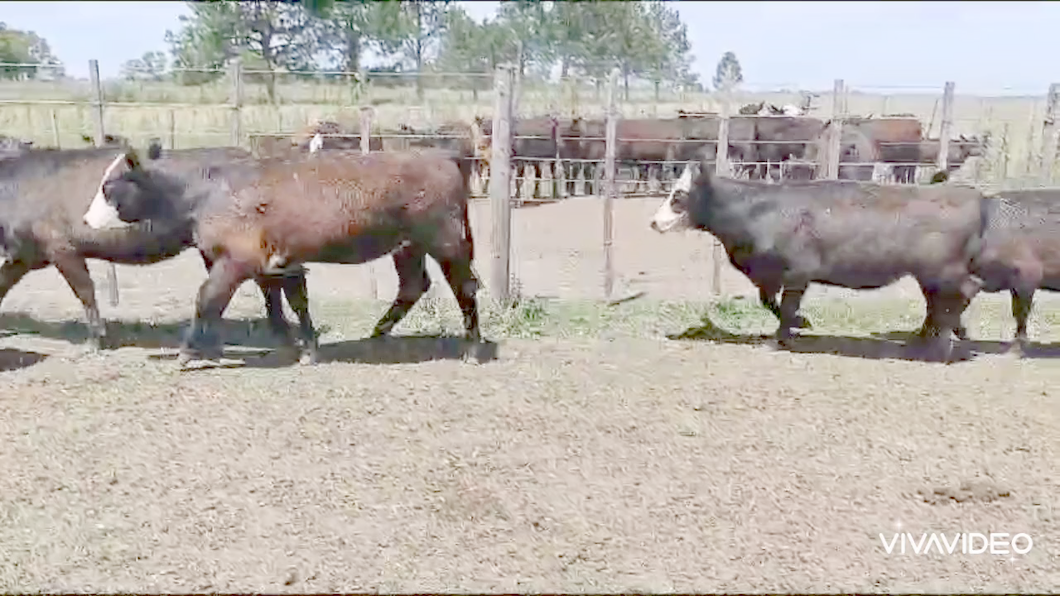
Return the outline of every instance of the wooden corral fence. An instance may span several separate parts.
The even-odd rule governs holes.
[[[922,182],[935,171],[952,169],[988,144],[1004,159],[991,173],[992,181],[1031,176],[1039,183],[1052,183],[1057,151],[1057,116],[1060,111],[1060,83],[1049,86],[1044,113],[1032,105],[1024,146],[1027,156],[1022,171],[1013,171],[1008,150],[1017,135],[1010,134],[1009,123],[991,131],[989,144],[980,136],[954,136],[961,129],[979,132],[982,122],[958,123],[955,117],[955,84],[945,83],[925,128],[923,115],[889,115],[888,95],[874,118],[855,114],[848,104],[859,90],[838,79],[815,113],[808,102],[796,110],[732,92],[710,96],[710,105],[683,106],[676,117],[639,117],[619,101],[616,77],[610,77],[603,89],[607,102],[602,115],[579,101],[564,115],[535,116],[525,100],[519,110],[521,88],[512,68],[507,65],[488,75],[458,73],[462,77],[492,77],[492,109],[470,106],[488,117],[475,119],[477,167],[472,186],[474,196],[489,196],[493,206],[491,294],[498,300],[509,302],[511,208],[529,201],[550,201],[583,194],[602,198],[604,270],[600,275],[605,296],[611,299],[614,287],[612,213],[614,199],[633,194],[664,195],[684,167],[710,163],[719,175],[768,179],[857,179],[896,183]],[[142,141],[146,137],[160,138],[169,148],[177,148],[178,124],[201,110],[225,110],[224,125],[196,132],[216,140],[202,144],[240,146],[265,154],[302,149],[293,143],[306,119],[287,127],[278,115],[276,126],[262,128],[259,105],[248,105],[245,77],[263,73],[245,70],[238,59],[227,66],[228,102],[221,106],[192,103],[108,101],[99,77],[98,62],[89,61],[91,92],[86,100],[52,100],[0,98],[0,112],[25,109],[25,119],[0,116],[0,124],[8,128],[18,120],[32,123],[31,108],[39,104],[50,108],[50,144],[57,147],[72,132],[61,126],[57,111],[76,107],[80,134],[87,118],[95,145],[102,145],[111,133]],[[396,106],[367,90],[344,107],[358,111],[356,126],[319,129],[329,141],[344,139],[365,153],[426,145],[456,135],[442,127],[407,121],[388,130],[378,113],[407,109],[408,118],[421,107]],[[162,111],[151,131],[129,129],[120,114],[149,108]],[[713,293],[720,293],[719,270],[724,256],[716,246]],[[117,302],[117,286],[111,275],[109,286],[112,304]],[[363,73],[347,73],[359,86],[368,80]],[[475,99],[489,86],[476,83]]]

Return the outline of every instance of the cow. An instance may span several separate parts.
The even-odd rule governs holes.
[[[1008,349],[1021,356],[1027,348],[1027,322],[1032,309],[1036,289],[1060,291],[1060,197],[1060,188],[1041,188],[1030,190],[999,191],[988,195],[991,207],[989,221],[983,240],[983,246],[976,263],[976,275],[983,280],[982,291],[989,292],[1010,291],[1013,315],[1016,321],[1015,337]]]
[[[755,119],[755,141],[756,139],[755,159],[758,163],[756,179],[774,175],[769,166],[790,161],[807,161],[813,154],[813,147],[826,129],[826,124],[819,119],[800,116],[796,107],[791,109],[776,109],[781,113]],[[805,166],[788,169],[790,173],[783,178],[808,180],[813,178],[814,168]]]
[[[360,136],[359,127],[355,130],[348,130],[342,125],[334,121],[316,120],[299,130],[291,139],[291,146],[306,151],[310,149],[309,144],[316,139],[323,142],[325,147],[337,149],[360,149]],[[383,151],[383,138],[369,134],[369,151]]]
[[[712,177],[705,166],[694,181],[688,166],[652,219],[651,228],[661,233],[683,229],[701,229],[713,234],[724,246],[732,264],[757,286],[762,303],[781,321],[775,338],[782,346],[794,337],[792,329],[806,324],[798,315],[801,299],[810,282],[856,289],[874,289],[889,285],[908,274],[917,278],[928,304],[925,335],[925,359],[952,361],[952,336],[961,326],[961,315],[978,289],[978,281],[971,270],[981,245],[986,218],[986,199],[974,188],[950,186],[888,186],[849,181],[797,181],[774,184]],[[780,305],[774,297],[782,291]]]
[[[123,153],[112,148],[87,148],[70,150],[47,149],[30,151],[23,155],[0,161],[0,304],[9,291],[29,272],[54,265],[82,304],[89,329],[87,348],[92,352],[106,347],[105,327],[96,303],[94,286],[84,259],[91,258],[129,265],[154,264],[175,256],[194,244],[191,226],[177,221],[125,226],[120,229],[94,230],[82,221],[87,207],[96,217],[100,201],[93,201],[93,194],[99,196],[102,176],[117,169]],[[177,150],[181,163],[207,164],[216,169],[235,168],[240,161],[249,160],[249,154],[240,148]],[[286,327],[279,290],[260,281],[271,323],[279,335]],[[162,151],[155,143],[149,151],[156,158]]]
[[[554,116],[546,116],[514,120],[514,126],[510,129],[511,143],[511,155],[518,176],[522,174],[524,165],[532,165],[539,180],[542,176],[542,164],[548,160],[555,160],[560,154],[559,137],[562,124],[559,118]],[[486,153],[492,142],[493,128],[491,119],[476,117],[473,124],[474,136],[478,138],[476,145],[480,154]]]
[[[182,365],[198,358],[213,360],[223,355],[214,328],[238,286],[248,279],[261,276],[282,276],[307,262],[362,263],[391,254],[399,277],[399,292],[389,311],[377,322],[371,337],[385,337],[431,286],[424,259],[429,253],[440,265],[462,309],[470,357],[481,341],[476,294],[478,282],[472,267],[473,243],[468,216],[470,156],[438,150],[362,154],[350,151],[324,151],[304,158],[262,160],[253,177],[237,182],[192,176],[152,162],[141,163],[134,150],[124,155],[125,171],[104,181],[100,194],[113,218],[92,224],[101,229],[145,221],[194,221],[196,245],[212,262],[211,270],[198,295],[194,320],[183,342],[179,361]],[[283,283],[293,310],[299,318],[302,363],[317,362],[317,339],[312,326],[304,283]]]

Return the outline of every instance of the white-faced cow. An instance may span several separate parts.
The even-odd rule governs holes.
[[[110,147],[72,150],[30,150],[21,155],[0,160],[0,301],[30,271],[54,265],[83,305],[89,328],[88,346],[93,350],[104,346],[105,328],[96,303],[94,286],[84,259],[93,258],[122,264],[141,265],[157,263],[175,256],[194,244],[191,225],[183,220],[154,221],[104,230],[94,229],[83,220],[97,221],[108,217],[109,211],[101,196],[102,179],[118,173],[122,163],[123,150]],[[251,158],[244,150],[222,148],[175,151],[170,158],[189,168],[202,170],[206,165],[218,172]],[[279,288],[262,285],[270,321],[278,334],[286,333]],[[150,153],[156,157],[161,149],[155,144]]]
[[[362,263],[391,254],[399,277],[398,295],[388,312],[377,323],[372,337],[386,336],[431,285],[424,260],[429,253],[439,263],[463,312],[470,356],[475,356],[481,340],[476,295],[478,283],[472,268],[473,244],[468,218],[469,180],[472,154],[468,140],[466,153],[436,150],[363,154],[335,149],[288,159],[260,160],[253,175],[243,180],[205,178],[161,162],[140,163],[134,151],[125,154],[123,174],[106,180],[100,193],[113,217],[92,222],[94,227],[107,228],[141,221],[192,221],[197,247],[213,265],[197,297],[195,318],[181,349],[182,364],[196,358],[217,359],[222,351],[215,327],[235,291],[245,280],[299,270],[306,262]],[[317,341],[308,310],[308,299],[304,282],[283,285],[300,323],[303,363],[317,360]]]
[[[924,292],[929,311],[923,334],[929,337],[926,358],[950,361],[952,353],[952,333],[959,331],[961,315],[979,287],[970,270],[981,244],[985,218],[985,197],[975,189],[950,186],[911,187],[878,185],[848,181],[783,182],[776,184],[711,177],[708,167],[702,167],[696,179],[687,168],[655,215],[650,227],[660,232],[691,228],[708,231],[723,244],[732,263],[759,288],[761,301],[781,320],[777,335],[780,344],[792,337],[792,328],[800,326],[798,311],[802,296],[811,282],[857,289],[875,289],[892,283],[908,274],[916,278]],[[779,306],[774,297],[783,290]]]

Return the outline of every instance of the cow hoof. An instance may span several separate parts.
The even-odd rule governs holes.
[[[497,359],[496,344],[480,340],[465,340],[466,342],[461,359],[466,363],[473,364],[482,364]]]
[[[1018,340],[1015,340],[1009,344],[1006,350],[1007,354],[1008,355],[1016,359],[1021,359],[1026,357],[1026,346]]]
[[[298,360],[299,364],[305,366],[314,365],[319,362],[319,357],[315,349],[311,349],[302,353]]]
[[[193,361],[197,360],[209,362],[219,362],[223,357],[223,349],[219,347],[214,347],[205,349],[182,348],[177,360],[179,366],[183,367]]]
[[[953,359],[954,353],[954,348],[953,343],[948,336],[944,338],[935,338],[935,341],[925,343],[923,347],[923,359],[928,362],[943,363],[952,363],[957,361]],[[943,341],[938,340],[943,339]]]

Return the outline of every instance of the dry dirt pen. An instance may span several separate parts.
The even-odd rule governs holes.
[[[0,589],[5,591],[312,592],[362,591],[677,592],[762,591],[1046,592],[1060,584],[1058,505],[1060,422],[1056,303],[1043,296],[1031,321],[1035,356],[1021,361],[997,353],[1013,331],[1006,298],[978,297],[969,315],[977,357],[949,366],[907,361],[894,333],[917,328],[924,306],[910,283],[871,293],[813,289],[804,305],[816,328],[791,351],[775,351],[756,335],[773,331],[776,322],[751,300],[731,298],[751,289],[731,268],[723,274],[726,299],[715,302],[703,291],[710,275],[710,238],[699,234],[660,236],[646,227],[659,199],[616,200],[616,297],[645,290],[646,297],[613,307],[602,306],[598,200],[574,200],[514,211],[513,266],[524,301],[511,313],[487,312],[485,334],[498,342],[498,360],[477,366],[458,361],[451,343],[428,336],[460,327],[450,292],[437,288],[397,330],[406,337],[385,343],[362,341],[386,304],[372,299],[372,266],[310,266],[309,287],[325,363],[301,368],[269,354],[259,290],[246,283],[226,314],[230,354],[243,364],[178,373],[171,358],[205,271],[194,252],[152,267],[118,267],[122,304],[112,308],[98,291],[112,335],[124,347],[98,355],[81,354],[80,306],[54,269],[32,274],[6,298],[0,331]],[[1034,540],[1032,552],[1023,556],[886,554],[878,535],[899,532],[1027,532]],[[487,276],[489,203],[479,202],[472,213],[479,272]],[[378,262],[375,292],[388,301],[394,290],[392,265]],[[705,315],[729,333],[701,333]],[[104,267],[93,263],[94,278],[102,285]]]

